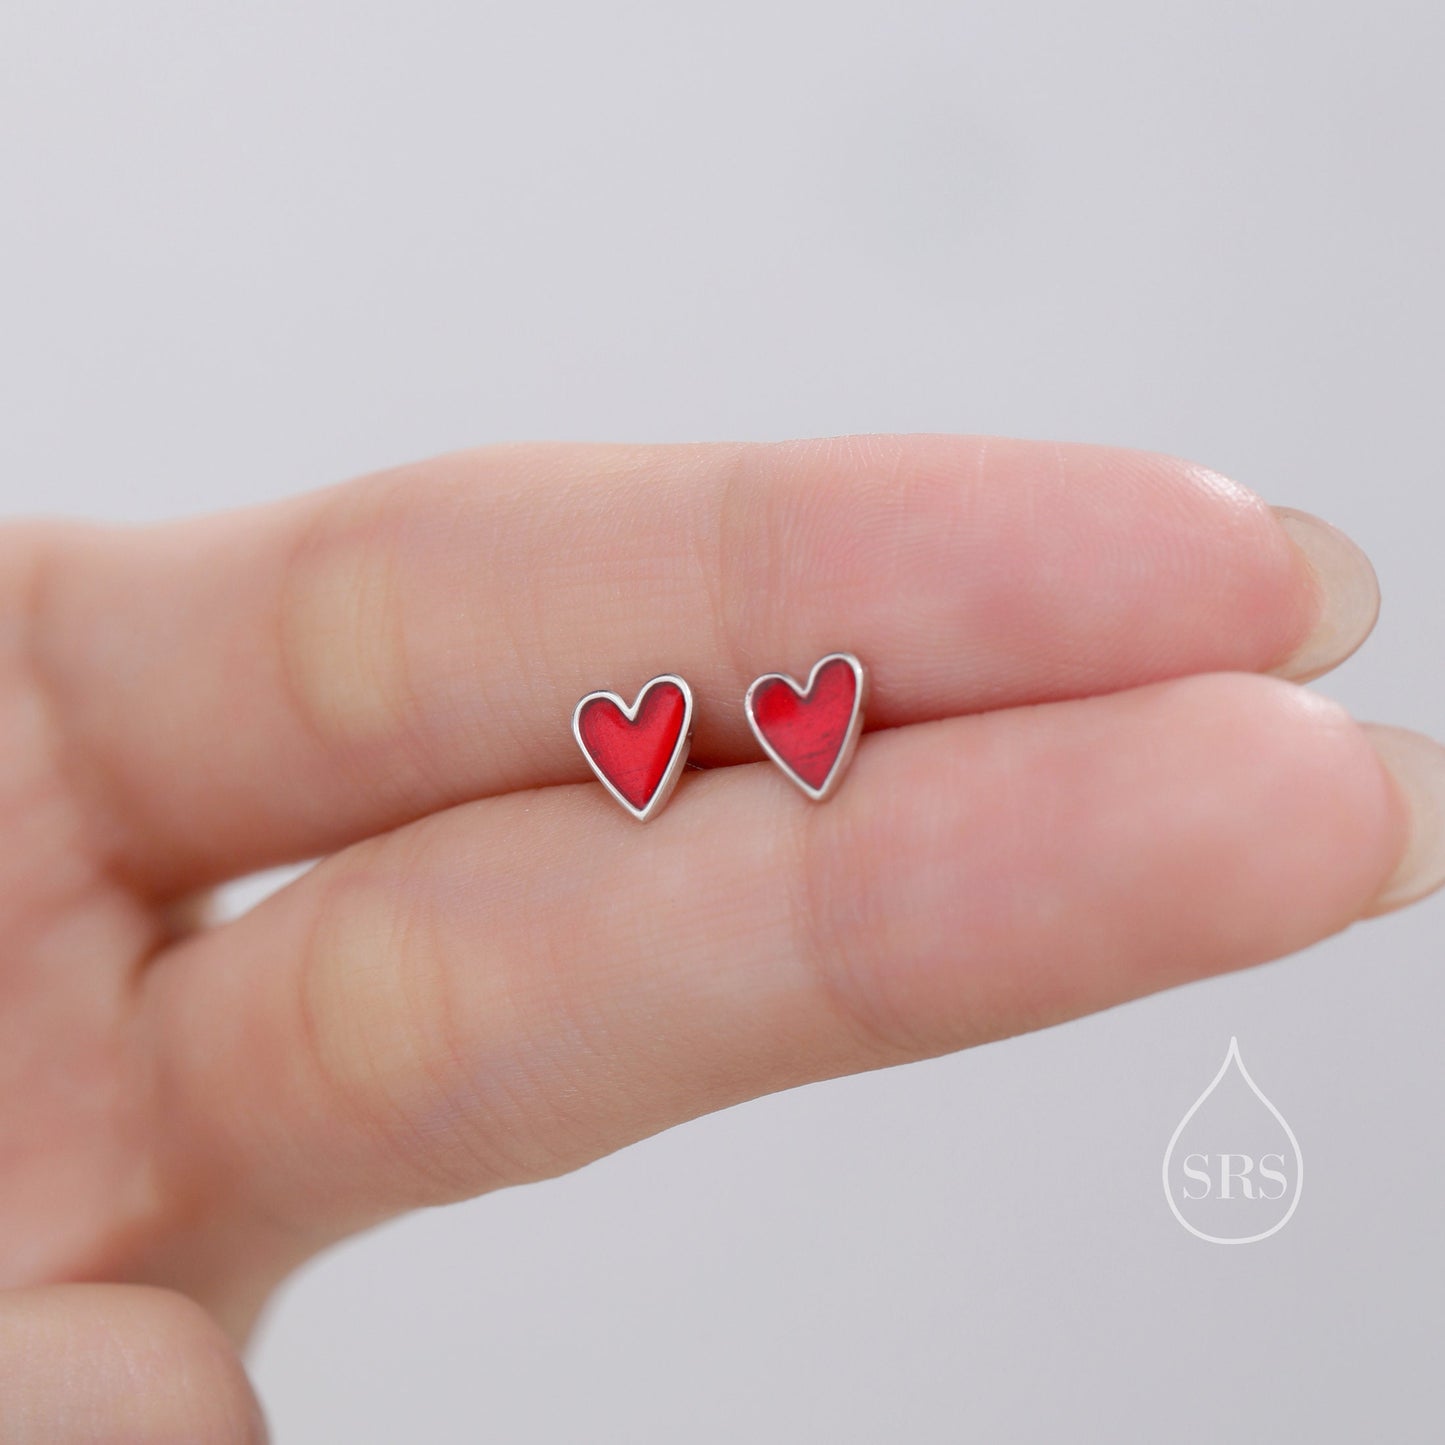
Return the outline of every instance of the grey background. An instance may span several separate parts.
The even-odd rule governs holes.
[[[1377,560],[1387,608],[1368,650],[1323,685],[1361,714],[1445,734],[1440,608],[1443,22],[1436,3],[1089,3],[443,4],[4,3],[0,11],[0,482],[4,508],[142,519],[269,498],[461,444],[520,437],[673,439],[933,428],[1108,441],[1181,452],[1345,526]],[[334,1251],[291,1284],[261,1337],[254,1364],[281,1442],[421,1442],[1435,1440],[1442,1315],[1441,904],[1438,900],[1268,967],[951,1059],[775,1097],[680,1129],[565,1179],[410,1219]],[[1302,1142],[1309,1180],[1294,1221],[1262,1245],[1221,1250],[1186,1235],[1163,1204],[1158,1169],[1170,1132],[1217,1067],[1230,1036]]]

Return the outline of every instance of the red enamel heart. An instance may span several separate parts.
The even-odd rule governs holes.
[[[768,754],[811,796],[820,800],[829,793],[846,765],[861,726],[863,671],[857,659],[848,654],[832,654],[819,661],[812,670],[805,689],[783,674],[769,674],[756,680],[748,690],[745,706],[752,728]]]
[[[644,822],[663,805],[685,760],[691,715],[691,695],[682,679],[668,675],[650,680],[629,709],[616,694],[600,690],[580,700],[573,717],[574,735],[593,770],[619,801]]]

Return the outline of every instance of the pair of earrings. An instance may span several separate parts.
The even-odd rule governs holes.
[[[645,823],[665,805],[685,765],[691,744],[693,700],[689,686],[680,676],[665,674],[648,681],[629,708],[617,694],[602,689],[588,694],[577,703],[572,722],[574,737],[593,771],[616,800],[637,820]],[[808,797],[821,802],[833,793],[850,759],[861,730],[866,688],[866,673],[857,658],[847,653],[832,653],[815,663],[804,686],[784,674],[765,674],[748,687],[743,704],[749,724],[765,752]]]

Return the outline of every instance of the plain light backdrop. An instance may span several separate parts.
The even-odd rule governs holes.
[[[670,440],[919,429],[1106,441],[1182,453],[1346,527],[1377,561],[1386,611],[1367,650],[1322,686],[1361,715],[1445,734],[1441,607],[1445,16],[1438,3],[1180,0],[558,4],[0,0],[0,491],[4,509],[141,520],[267,499],[464,444],[519,438]],[[293,1280],[261,1334],[254,1365],[281,1444],[999,1441],[1434,1440],[1445,1301],[1441,902],[1435,901],[1276,964],[950,1059],[777,1096],[685,1127],[560,1180],[409,1219],[338,1249]],[[1158,1187],[1163,1146],[1237,1033],[1253,1075],[1292,1123],[1310,1168],[1300,1211],[1281,1234],[1250,1248],[1218,1249],[1181,1230]]]

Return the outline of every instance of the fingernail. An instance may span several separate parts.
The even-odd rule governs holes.
[[[1408,842],[1400,862],[1368,911],[1367,917],[1386,913],[1413,903],[1445,885],[1445,747],[1425,736],[1405,729],[1366,723],[1365,731],[1381,760],[1396,785],[1409,812]]]
[[[1378,615],[1380,598],[1376,574],[1366,554],[1341,531],[1309,513],[1277,506],[1273,510],[1280,524],[1302,556],[1315,584],[1319,610],[1314,627],[1299,648],[1273,671],[1276,676],[1302,683],[1333,669],[1352,655],[1371,633]]]

